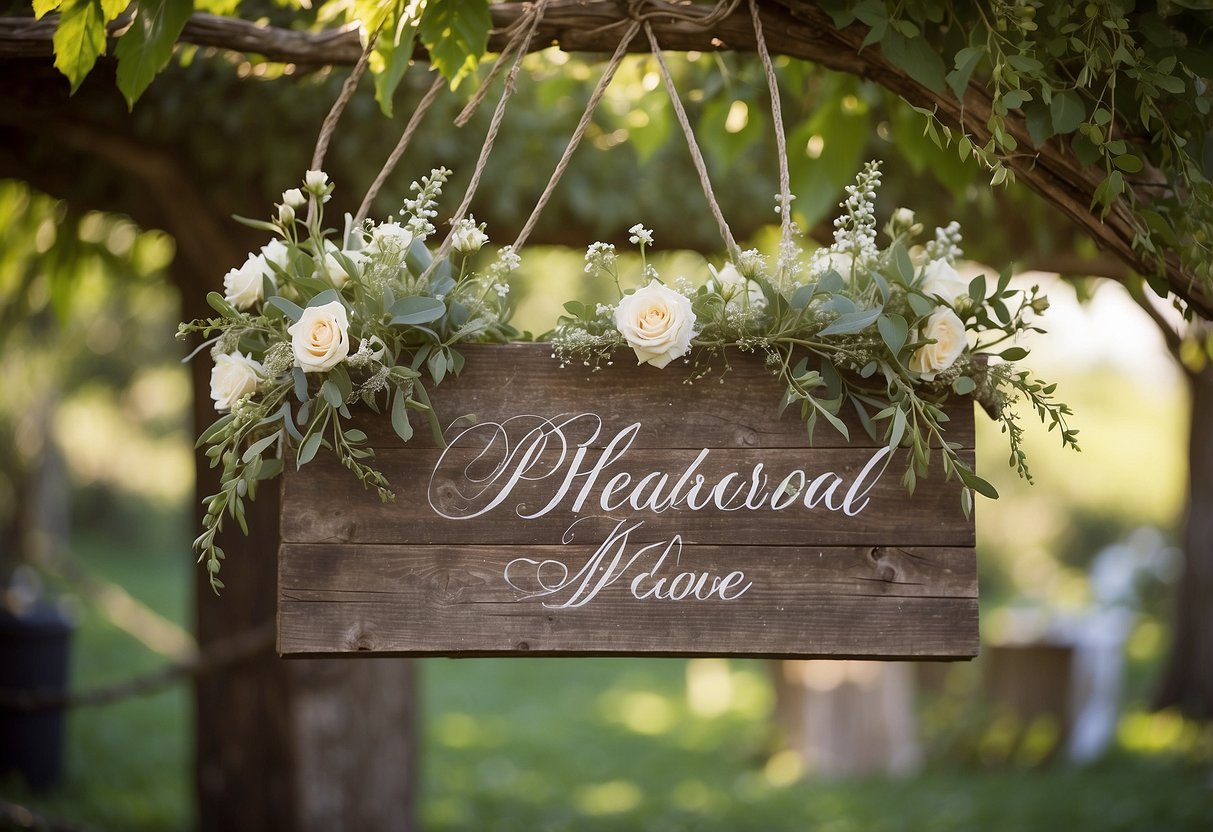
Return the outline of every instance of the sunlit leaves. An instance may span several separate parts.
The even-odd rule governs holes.
[[[135,16],[129,29],[118,43],[115,53],[118,60],[117,83],[129,106],[133,105],[171,58],[176,41],[193,11],[193,0],[139,0]]]
[[[487,0],[431,0],[421,17],[418,32],[422,42],[430,52],[431,62],[449,82],[452,89],[456,89],[464,78],[474,71],[487,47],[488,35],[492,25]]]
[[[53,37],[56,68],[67,77],[71,85],[71,93],[75,92],[93,67],[98,57],[104,54],[106,49],[106,31],[103,11],[99,0],[65,0],[61,6],[61,16]]]
[[[391,5],[391,11],[383,21],[370,60],[370,68],[374,77],[375,97],[384,115],[391,117],[393,113],[393,96],[412,60],[415,23],[403,1],[399,0]]]

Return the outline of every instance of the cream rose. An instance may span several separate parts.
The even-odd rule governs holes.
[[[323,372],[329,370],[347,357],[349,352],[348,321],[346,309],[338,300],[321,306],[306,308],[298,321],[287,329],[292,338],[292,347],[297,365],[307,372]]]
[[[281,240],[273,239],[266,245],[262,247],[260,251],[267,265],[267,271],[273,278],[273,272],[272,268],[268,268],[268,264],[272,264],[276,265],[284,271],[288,268],[290,259],[290,250]]]
[[[415,238],[410,230],[396,222],[385,222],[375,227],[371,232],[372,238],[367,247],[367,251],[374,254],[405,254]]]
[[[617,329],[636,353],[638,364],[647,363],[661,369],[687,352],[694,333],[695,318],[689,299],[663,285],[654,279],[645,287],[621,299],[615,309],[614,318]]]
[[[225,299],[239,310],[248,310],[264,298],[263,279],[268,277],[273,285],[274,281],[272,270],[263,255],[250,254],[241,267],[229,270],[224,279]]]
[[[210,393],[217,411],[229,411],[241,397],[255,391],[261,376],[264,372],[263,365],[248,356],[235,353],[219,355],[215,357],[210,380]]]
[[[326,246],[326,250],[324,266],[324,271],[318,270],[314,273],[314,277],[323,278],[326,271],[329,279],[334,287],[340,289],[349,281],[350,275],[335,255],[339,252],[353,264],[357,266],[363,265],[368,258],[363,252],[354,250],[340,250],[330,241]]]
[[[924,268],[922,281],[920,288],[925,295],[934,297],[947,304],[954,304],[958,298],[967,296],[968,288],[968,282],[944,259],[931,260]]]
[[[951,367],[963,352],[966,346],[966,331],[963,322],[950,308],[939,308],[928,317],[920,334],[921,339],[934,341],[919,348],[911,357],[909,364],[910,369],[921,374],[922,378],[927,381],[934,380],[938,373]]]
[[[755,281],[744,277],[733,263],[726,263],[719,271],[711,267],[716,287],[725,300],[728,307],[735,308],[745,306],[752,309],[759,310],[765,309],[767,301],[760,285]]]

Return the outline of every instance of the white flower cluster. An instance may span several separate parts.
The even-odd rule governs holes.
[[[638,245],[642,247],[653,245],[653,232],[649,229],[645,229],[641,223],[637,223],[629,229],[629,242],[634,245]]]
[[[617,257],[614,245],[601,242],[595,242],[588,247],[585,256],[585,273],[590,274],[597,272],[613,272]]]
[[[405,226],[417,240],[426,240],[435,230],[431,221],[438,216],[437,201],[442,192],[442,188],[451,174],[450,170],[444,167],[431,169],[430,175],[422,178],[420,182],[414,181],[409,189],[418,195],[412,199],[405,199],[399,212],[401,216],[408,217]]]
[[[934,240],[927,242],[925,247],[928,258],[932,260],[943,260],[949,263],[953,263],[964,255],[959,245],[962,239],[959,223],[953,220],[946,227],[936,228]]]
[[[855,184],[847,186],[845,190],[847,197],[841,205],[845,213],[834,221],[834,244],[830,247],[836,252],[849,253],[860,262],[878,256],[875,210],[876,191],[882,182],[878,162],[868,162],[857,177]]]
[[[452,234],[452,249],[457,253],[467,256],[480,250],[488,241],[488,236],[485,232],[485,224],[477,224],[474,217],[470,215],[457,223]]]

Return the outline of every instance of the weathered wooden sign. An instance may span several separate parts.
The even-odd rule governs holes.
[[[366,427],[398,499],[384,505],[333,459],[321,458],[284,476],[279,577],[279,650],[284,656],[368,653],[411,655],[562,654],[752,655],[777,657],[968,658],[977,653],[977,589],[973,523],[961,511],[957,484],[921,479],[912,498],[899,483],[904,462],[853,424],[850,443],[822,425],[811,448],[797,414],[776,415],[781,385],[756,359],[734,357],[725,384],[712,377],[689,385],[677,364],[663,370],[622,361],[602,372],[559,367],[543,344],[468,347],[466,370],[432,394],[449,446],[437,448],[423,424],[405,446],[378,420]],[[950,411],[949,439],[972,449],[973,407],[965,399]]]

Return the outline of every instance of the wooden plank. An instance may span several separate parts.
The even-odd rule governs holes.
[[[757,357],[734,359],[728,385],[705,379],[686,385],[687,369],[617,366],[593,375],[582,368],[560,369],[543,344],[469,347],[466,372],[431,392],[449,447],[435,448],[426,426],[415,420],[416,438],[403,448],[380,417],[363,423],[377,450],[376,464],[398,494],[394,503],[382,504],[328,454],[283,477],[279,590],[279,650],[285,655],[391,654],[395,655],[598,654],[968,658],[978,649],[974,525],[961,511],[958,483],[920,478],[912,498],[900,483],[906,455],[871,440],[851,417],[851,443],[822,428],[812,448],[796,414],[776,415],[782,388]],[[973,409],[963,401],[950,409],[949,440],[972,448]]]
[[[391,654],[621,654],[961,658],[976,655],[976,565],[972,550],[961,548],[690,547],[659,562],[660,550],[642,553],[629,566],[582,546],[531,546],[529,558],[543,563],[543,583],[550,589],[563,568],[572,577],[561,590],[540,594],[538,563],[517,563],[517,551],[506,547],[435,547],[283,545],[280,576],[279,649],[283,654],[320,655],[364,651]],[[581,575],[612,573],[597,591],[582,588]],[[696,583],[699,588],[680,600],[655,597],[651,591],[680,593]],[[724,582],[714,595],[708,591],[713,581],[736,572],[743,578]]]
[[[542,479],[519,479],[497,507],[485,510],[509,486],[509,470],[488,485],[469,481],[488,478],[497,461],[469,469],[475,454],[448,454],[441,466],[439,451],[385,451],[376,462],[398,493],[394,503],[385,504],[364,489],[336,461],[316,459],[302,473],[285,476],[281,525],[283,541],[425,544],[558,542],[576,522],[575,533],[602,534],[622,519],[642,521],[647,535],[681,534],[686,543],[778,544],[792,535],[805,544],[974,545],[973,524],[962,514],[957,483],[922,479],[911,499],[900,482],[901,459],[895,459],[881,477],[874,466],[865,477],[859,477],[873,457],[872,449],[799,449],[712,450],[692,469],[700,454],[688,450],[654,451],[621,456],[591,483],[589,475],[576,477],[552,511],[526,520],[519,516],[543,511],[558,496],[571,471],[592,470],[589,458],[580,469],[568,463],[556,470],[543,462],[529,470],[532,477],[554,470]],[[658,505],[668,500],[688,468],[694,470],[679,494],[693,498],[665,511],[633,510],[629,495],[635,492],[642,507],[656,492]],[[652,472],[667,473],[665,489],[649,485],[637,492],[607,488],[615,475],[628,474],[633,487]],[[790,474],[799,493],[794,497],[778,488]],[[719,511],[711,497],[714,490],[729,511]],[[693,492],[694,476],[704,476],[704,486]],[[574,508],[588,484],[587,496],[579,511]],[[743,506],[746,500],[758,506],[754,511]],[[689,508],[707,502],[702,511]]]
[[[470,415],[478,421],[501,421],[542,403],[542,415],[552,417],[605,407],[604,415],[621,424],[643,420],[646,430],[637,438],[636,447],[677,448],[802,448],[811,444],[803,423],[792,408],[781,417],[777,412],[784,388],[758,355],[731,354],[727,376],[719,359],[708,376],[691,381],[692,367],[679,361],[662,370],[647,365],[637,366],[631,352],[618,354],[614,365],[597,372],[576,366],[560,367],[546,344],[512,344],[504,345],[471,345],[461,348],[467,362],[461,374],[429,389],[443,429],[466,424]],[[839,414],[849,428],[850,442],[821,419],[811,443],[819,448],[876,447],[880,444],[869,437],[852,409]],[[948,426],[948,441],[972,449],[974,438],[971,401],[964,399],[948,408],[954,419]],[[377,448],[402,448],[387,419],[369,414],[357,422]],[[409,415],[416,433],[408,446],[435,448],[426,419],[415,411]]]

